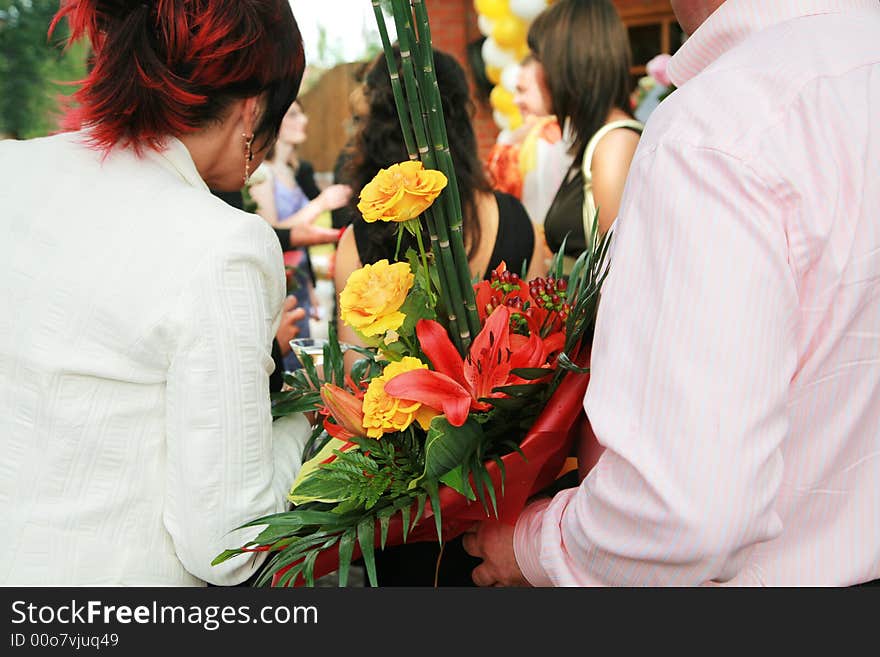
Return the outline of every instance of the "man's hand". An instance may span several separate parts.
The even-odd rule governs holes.
[[[281,321],[276,336],[282,355],[285,356],[290,353],[291,349],[289,342],[299,334],[299,328],[296,324],[306,316],[305,310],[297,307],[297,299],[293,296],[287,296],[284,302],[281,317]]]
[[[484,521],[476,525],[463,536],[463,548],[472,556],[483,559],[483,563],[472,571],[472,580],[479,586],[530,586],[522,574],[515,558],[513,543],[514,528],[498,521]]]

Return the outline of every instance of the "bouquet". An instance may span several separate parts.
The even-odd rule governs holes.
[[[301,354],[303,369],[284,375],[288,389],[273,396],[274,416],[314,411],[317,418],[304,463],[290,493],[291,511],[255,519],[243,526],[263,528],[253,541],[217,556],[215,564],[246,552],[270,552],[256,585],[312,585],[317,577],[338,570],[340,586],[346,585],[351,562],[362,554],[370,583],[376,586],[375,549],[408,541],[450,540],[479,520],[494,516],[512,524],[529,497],[553,482],[571,449],[571,426],[582,409],[590,343],[601,285],[607,272],[608,237],[600,236],[595,220],[588,248],[567,278],[562,275],[562,258],[557,258],[548,277],[527,282],[501,264],[486,282],[472,283],[462,237],[460,203],[435,79],[427,11],[420,0],[391,0],[401,56],[401,76],[378,3],[374,4],[410,160],[381,171],[362,191],[358,208],[366,221],[392,221],[415,237],[419,250],[410,249],[395,262],[382,260],[353,273],[339,297],[340,318],[359,333],[367,347],[350,347],[361,357],[347,372],[333,323],[320,366],[307,354]],[[428,250],[421,235],[423,224],[431,241]]]

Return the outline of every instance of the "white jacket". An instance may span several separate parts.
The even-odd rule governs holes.
[[[209,564],[224,548],[241,546],[256,530],[228,532],[250,519],[282,510],[310,430],[302,416],[271,422],[267,376],[273,369],[270,348],[285,291],[282,255],[273,230],[259,218],[232,208],[210,194],[184,145],[173,137],[162,154],[151,151],[138,159],[131,150],[115,149],[106,157],[82,144],[83,132],[21,142],[0,143],[0,583],[20,585],[187,585],[240,583],[254,572],[255,560],[244,555],[215,568]]]

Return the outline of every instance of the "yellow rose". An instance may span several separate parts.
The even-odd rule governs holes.
[[[404,357],[401,361],[390,363],[383,371],[382,375],[371,380],[364,398],[363,407],[364,415],[363,424],[368,437],[379,438],[385,433],[391,433],[404,430],[417,420],[424,429],[428,428],[433,417],[439,414],[437,411],[418,402],[392,397],[385,393],[385,384],[399,374],[418,369],[427,369],[427,365],[412,357]]]
[[[361,192],[358,208],[366,222],[373,222],[379,220],[386,221],[403,222],[415,218],[430,206],[447,184],[447,178],[440,171],[424,169],[421,161],[407,161],[381,170]]]
[[[389,264],[388,260],[383,259],[372,265],[367,265],[351,274],[340,296],[340,315],[344,322],[366,337],[382,335],[387,331],[399,329],[406,317],[399,311],[415,281],[408,263],[399,263]]]

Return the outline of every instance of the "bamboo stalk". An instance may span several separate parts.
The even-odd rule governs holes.
[[[397,111],[401,125],[407,150],[411,160],[420,159],[419,154],[423,147],[427,151],[427,140],[419,129],[419,113],[412,114],[412,101],[418,102],[418,93],[414,94],[408,99],[404,96],[397,65],[383,15],[378,0],[372,0],[373,7],[388,68]],[[449,280],[450,265],[444,261],[444,255],[436,219],[430,210],[423,213],[429,233],[439,279],[439,295],[442,306],[446,313],[448,329],[453,342],[462,355],[466,353],[470,338],[463,342],[457,308],[464,308],[463,302],[455,297],[457,287],[454,280]],[[397,14],[397,9],[392,3],[392,8]]]
[[[463,294],[466,305],[466,318],[471,334],[475,336],[481,329],[471,282],[467,256],[464,246],[462,227],[462,206],[450,150],[445,122],[443,118],[441,99],[434,66],[432,39],[427,10],[423,0],[410,0],[419,26],[418,45],[422,67],[422,89],[426,96],[426,104],[431,110],[430,122],[431,134],[440,169],[449,180],[448,193],[444,197],[451,236],[451,242],[455,259],[458,265],[464,263],[464,284],[467,288],[467,294]],[[458,277],[462,277],[461,266]]]
[[[390,40],[379,0],[373,0],[372,3],[391,81],[391,85],[407,151],[410,160],[418,160],[418,154],[408,115],[404,110],[404,98]]]
[[[438,169],[435,155],[429,144],[411,50],[414,41],[411,24],[411,9],[408,0],[392,0],[393,15],[397,28],[404,82],[410,114],[410,119],[414,129],[419,155],[427,167],[433,169]],[[462,284],[454,253],[450,247],[448,221],[444,213],[444,207],[442,203],[431,208],[438,239],[437,243],[432,242],[432,247],[436,246],[435,256],[439,271],[444,272],[447,280],[450,303],[448,314],[456,319],[456,327],[450,326],[450,333],[457,333],[460,338],[462,356],[468,349],[472,336],[467,319],[467,306],[465,301],[468,292],[473,297],[473,291],[468,277],[466,289]]]

